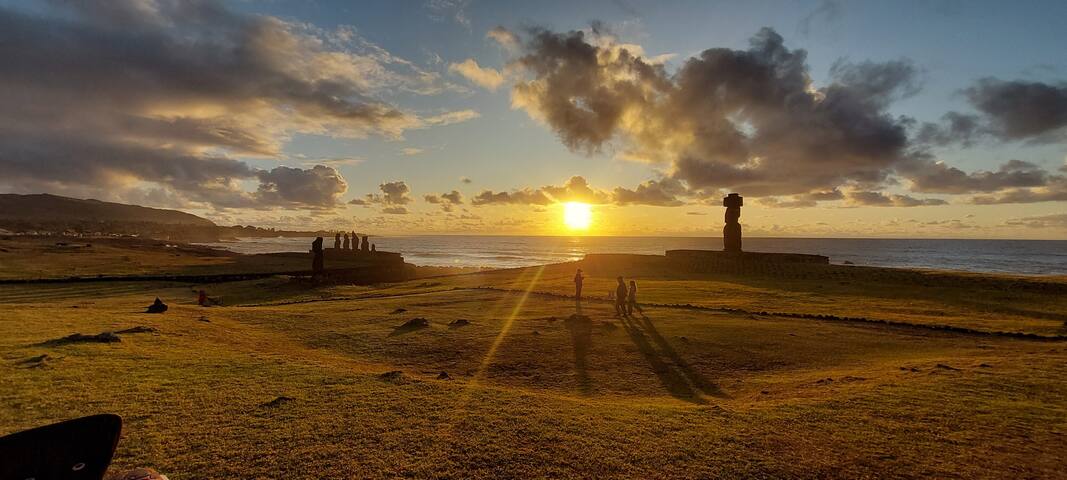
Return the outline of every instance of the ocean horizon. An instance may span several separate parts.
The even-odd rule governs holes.
[[[936,239],[838,238],[797,238],[749,237],[744,240],[745,251],[815,254],[829,256],[831,263],[840,264],[1034,275],[1067,275],[1067,240]],[[407,262],[422,266],[511,268],[579,260],[589,253],[618,253],[661,255],[670,249],[701,249],[722,250],[722,237],[640,237],[442,235],[371,236],[378,250],[400,252]],[[245,254],[307,251],[314,237],[260,237],[199,244]],[[332,239],[326,239],[326,246],[332,246]]]

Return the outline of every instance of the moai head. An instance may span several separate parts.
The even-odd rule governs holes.
[[[725,219],[726,223],[737,223],[740,217],[740,209],[743,205],[743,197],[736,193],[731,193],[723,199],[723,204],[727,209]]]

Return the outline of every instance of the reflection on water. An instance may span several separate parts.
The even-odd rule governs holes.
[[[833,263],[851,262],[858,265],[892,266],[1028,274],[1067,274],[1067,241],[892,239],[809,239],[787,238],[746,238],[744,246],[749,251],[820,254],[829,256]],[[372,238],[378,249],[402,253],[407,261],[418,265],[439,266],[475,266],[501,268],[516,267],[577,260],[587,253],[624,253],[661,255],[668,249],[722,249],[721,238],[665,237],[534,237],[512,236],[386,236]],[[205,244],[242,253],[303,252],[308,251],[312,238],[245,238],[239,241]]]

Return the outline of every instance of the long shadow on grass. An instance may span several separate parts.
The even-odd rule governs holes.
[[[701,396],[699,391],[695,390],[685,376],[662,359],[660,354],[652,344],[635,320],[623,317],[621,322],[633,341],[663,385],[673,397],[694,403],[701,404],[707,403]]]
[[[578,375],[579,388],[584,395],[591,394],[591,384],[588,372],[587,359],[588,354],[591,344],[592,324],[590,320],[582,314],[582,310],[580,301],[576,301],[576,313],[564,321],[566,327],[570,332],[574,349],[575,363],[575,369]]]
[[[642,322],[644,329],[658,346],[663,353],[670,359],[681,373],[690,382],[692,386],[703,394],[723,398],[728,397],[728,395],[712,382],[703,377],[700,373],[693,369],[660,334],[648,317],[643,317]]]

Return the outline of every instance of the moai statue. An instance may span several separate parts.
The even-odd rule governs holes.
[[[343,250],[350,250],[350,241],[349,237],[347,233],[344,234],[343,243]]]
[[[376,244],[371,244],[371,248],[370,251],[372,252],[376,252]]]
[[[365,252],[369,252],[370,251],[369,236],[363,236],[362,238],[361,245],[360,249]]]
[[[313,255],[313,263],[312,268],[315,275],[321,274],[324,270],[323,245],[323,237],[316,237],[312,244],[311,252]]]
[[[341,235],[342,234],[338,233],[335,236],[334,245],[334,249],[338,249],[337,250],[341,249]]]
[[[723,204],[726,208],[725,217],[725,226],[723,230],[724,240],[724,250],[728,252],[742,252],[742,232],[739,220],[743,203],[743,197],[736,193],[731,193],[723,199]]]

